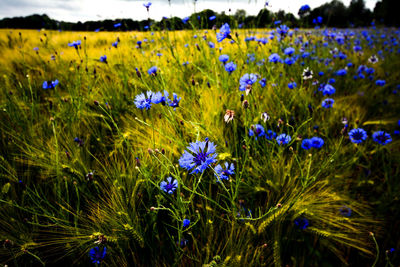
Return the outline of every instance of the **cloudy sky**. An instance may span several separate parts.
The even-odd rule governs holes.
[[[0,18],[19,16],[24,16],[34,14],[46,14],[53,19],[74,22],[81,21],[111,19],[122,18],[131,18],[135,20],[147,19],[147,13],[146,8],[142,5],[147,1],[129,0],[0,0]],[[238,9],[244,9],[249,14],[255,15],[264,7],[265,1],[255,0],[197,0],[195,7],[194,0],[159,0],[153,0],[150,9],[150,16],[152,19],[159,20],[164,16],[168,17],[173,16],[183,17],[188,16],[195,11],[200,11],[208,8],[218,12],[224,11],[229,15],[229,7],[232,14]],[[308,4],[313,8],[329,1],[323,0],[269,0],[269,9],[273,11],[283,10],[296,14],[302,4]],[[366,0],[367,6],[372,10],[377,0]],[[348,5],[351,0],[341,0],[344,4]]]

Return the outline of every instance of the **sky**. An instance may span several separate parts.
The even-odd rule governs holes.
[[[24,16],[34,14],[47,14],[51,19],[73,22],[82,21],[127,18],[135,20],[140,20],[147,19],[148,16],[146,8],[142,5],[148,1],[132,0],[0,0],[0,18],[19,16]],[[265,6],[265,1],[255,0],[197,0],[194,7],[194,0],[157,0],[153,0],[149,12],[150,18],[159,20],[164,16],[168,17],[175,16],[183,18],[190,15],[195,11],[199,11],[209,8],[219,13],[223,11],[227,14],[234,14],[237,9],[244,9],[248,15],[255,15]],[[330,1],[324,0],[269,0],[269,9],[274,12],[282,10],[296,15],[301,5],[308,4],[312,9]],[[372,10],[378,0],[365,0],[367,7]],[[351,0],[341,0],[345,5],[349,4]]]

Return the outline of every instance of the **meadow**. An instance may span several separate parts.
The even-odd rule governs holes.
[[[399,262],[400,213],[398,209],[400,193],[399,111],[400,67],[399,30],[392,28],[336,29],[290,29],[281,24],[275,29],[240,30],[225,24],[214,30],[167,31],[150,29],[144,32],[71,32],[23,30],[0,30],[0,266],[88,266],[92,265],[123,266],[397,266]]]

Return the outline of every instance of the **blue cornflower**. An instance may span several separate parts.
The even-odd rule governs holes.
[[[185,228],[189,226],[190,224],[190,220],[185,218],[183,221],[183,227]]]
[[[224,40],[226,38],[231,39],[230,33],[231,33],[230,27],[228,23],[226,23],[221,26],[220,31],[221,32],[217,33],[217,41],[220,42]]]
[[[153,4],[150,2],[146,3],[143,3],[143,6],[146,7],[147,10],[149,10],[149,7]]]
[[[336,91],[334,87],[330,84],[326,84],[323,89],[323,91],[322,89],[323,95],[327,95],[329,96],[335,93]]]
[[[68,44],[68,46],[73,47],[76,49],[78,49],[78,45],[79,47],[81,45],[81,41],[79,40],[75,41],[73,41],[73,42]]]
[[[168,101],[169,106],[174,108],[175,111],[178,106],[179,108],[179,103],[181,99],[181,97],[178,98],[177,94],[175,93],[173,93],[173,100],[171,100],[167,99],[167,103]]]
[[[367,136],[367,132],[364,129],[360,128],[356,128],[349,131],[350,142],[357,144],[361,143],[366,140]]]
[[[236,71],[237,66],[236,64],[232,62],[229,62],[225,64],[225,69],[230,75],[235,69]]]
[[[276,142],[277,140],[278,145],[284,145],[288,144],[291,140],[291,137],[288,135],[284,133],[276,137]]]
[[[44,90],[45,89],[54,89],[56,86],[57,84],[58,86],[59,82],[57,79],[54,81],[44,81],[42,86]]]
[[[332,107],[334,103],[334,99],[330,98],[327,98],[323,100],[321,105],[322,105],[323,108],[330,108]]]
[[[210,16],[209,19],[211,21],[216,19],[216,16]]]
[[[208,44],[210,48],[215,48],[215,44],[213,42],[209,41]]]
[[[256,141],[258,137],[260,137],[264,136],[265,132],[265,131],[262,125],[258,124],[254,125],[252,125],[249,131],[249,136],[255,136]]]
[[[189,20],[191,18],[187,17],[184,17],[182,20],[182,21],[185,25]]]
[[[295,51],[295,49],[291,47],[289,47],[285,49],[284,52],[285,54],[289,56],[293,54]]]
[[[308,150],[312,148],[312,144],[311,139],[304,139],[302,142],[301,147],[306,150]]]
[[[104,55],[100,57],[100,62],[107,63],[107,57],[108,56]]]
[[[293,89],[297,87],[297,86],[296,82],[292,82],[288,84],[288,88],[291,89]]]
[[[257,80],[257,75],[255,74],[250,74],[246,73],[241,77],[239,83],[240,81],[240,86],[239,90],[241,91],[245,91],[247,86],[250,85],[250,86],[256,82]]]
[[[151,91],[147,91],[146,94],[142,93],[136,96],[134,102],[137,108],[141,109],[145,109],[149,110],[151,107],[152,103],[156,104],[159,103],[160,99],[159,93],[154,93]]]
[[[347,74],[347,70],[345,69],[341,69],[337,71],[336,74],[336,75],[341,76],[345,76]]]
[[[219,163],[215,168],[215,174],[214,174],[217,179],[217,181],[221,181],[221,179],[228,180],[229,178],[229,176],[234,175],[234,169],[235,171],[234,165],[232,162],[229,166],[228,162],[225,162],[225,170]]]
[[[376,131],[378,132],[374,132],[372,136],[374,141],[382,145],[385,145],[391,142],[392,140],[390,134],[383,131]]]
[[[112,42],[112,46],[116,48],[117,48],[118,45],[118,41],[117,41],[113,43]]]
[[[263,89],[266,85],[266,78],[262,78],[259,82],[259,83]]]
[[[304,13],[310,11],[310,6],[308,4],[304,4],[306,5],[301,6],[299,11],[303,12]]]
[[[229,59],[229,56],[225,54],[219,56],[219,61],[225,64]]]
[[[271,54],[268,59],[269,59],[269,62],[276,63],[279,61],[280,61],[280,56],[276,53],[272,54]]]
[[[92,262],[92,263],[99,264],[100,264],[103,259],[105,258],[106,254],[106,247],[103,247],[103,249],[98,248],[97,246],[93,248],[89,251],[89,256]]]
[[[289,57],[290,58],[286,58],[284,61],[285,64],[289,65],[289,66],[294,64],[295,62],[293,58]]]
[[[313,137],[310,139],[311,145],[311,146],[318,149],[322,147],[324,143],[324,140],[322,138],[318,137]]]
[[[276,133],[271,130],[267,130],[267,132],[265,132],[265,136],[267,140],[272,140],[276,137]]]
[[[160,189],[169,194],[173,194],[176,189],[177,189],[178,185],[178,182],[175,178],[172,182],[172,177],[168,177],[167,180],[168,181],[162,181],[160,184]]]
[[[380,86],[384,86],[386,83],[386,81],[384,80],[377,80],[376,83],[376,85]]]
[[[273,23],[276,25],[277,25],[281,24],[281,20],[278,20]]]
[[[285,25],[280,25],[280,26],[276,28],[278,34],[279,34],[284,37],[288,32],[289,31],[289,27],[288,27]]]
[[[115,23],[117,24],[114,24],[114,28],[117,28],[121,26],[123,24],[119,23]]]
[[[298,218],[294,220],[294,223],[297,228],[301,230],[305,230],[309,225],[309,221],[305,218]]]
[[[347,207],[348,206],[344,206],[340,208],[339,211],[342,216],[349,217],[351,216],[352,212],[351,208]]]
[[[155,66],[151,67],[149,70],[148,68],[148,73],[149,75],[153,75],[156,76],[157,74],[157,70],[159,69]]]
[[[192,170],[190,174],[197,173],[201,173],[209,167],[209,165],[216,162],[217,153],[216,152],[216,147],[213,142],[209,142],[208,138],[206,138],[206,141],[198,141],[190,143],[187,149],[188,151],[185,150],[183,154],[179,160],[179,165],[183,168],[188,170]]]

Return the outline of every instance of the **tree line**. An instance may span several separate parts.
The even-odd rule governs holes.
[[[275,27],[279,24],[285,24],[290,27],[299,27],[308,28],[322,26],[346,28],[344,27],[360,27],[373,25],[392,26],[400,26],[400,17],[396,13],[400,8],[400,0],[381,0],[377,2],[373,10],[366,8],[365,0],[352,0],[348,7],[339,0],[333,0],[316,8],[307,10],[300,9],[298,13],[298,17],[290,13],[281,10],[277,12],[271,12],[267,6],[259,11],[256,16],[251,15],[247,15],[245,10],[238,10],[233,14],[217,13],[209,9],[198,12],[193,14],[185,20],[177,17],[168,18],[164,17],[161,21],[156,21],[151,19],[138,21],[131,19],[121,19],[97,21],[90,21],[74,23],[54,20],[44,14],[40,15],[36,14],[28,16],[22,17],[5,18],[0,21],[0,28],[37,29],[44,29],[75,31],[89,31],[102,30],[111,31],[116,29],[121,30],[134,30],[161,29],[177,30],[194,28],[210,29],[215,25],[220,25],[226,22],[233,27],[246,28],[258,28]]]

